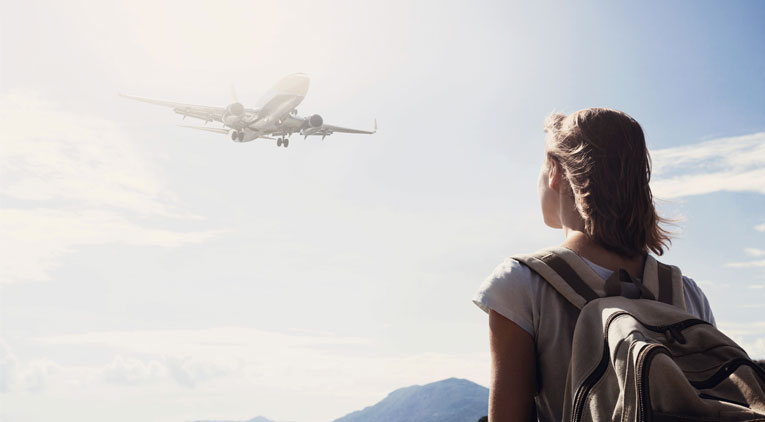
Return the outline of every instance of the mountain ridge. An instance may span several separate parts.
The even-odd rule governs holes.
[[[269,419],[263,416],[259,415],[259,416],[254,417],[245,421],[220,420],[201,420],[189,421],[192,422],[278,422]]]
[[[419,422],[474,422],[488,413],[488,400],[489,390],[469,380],[457,378],[450,378],[423,385],[416,385],[405,387],[392,391],[382,400],[375,404],[353,412],[334,420],[334,422],[407,422],[415,420]]]

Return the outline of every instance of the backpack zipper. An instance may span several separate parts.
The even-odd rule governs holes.
[[[591,389],[604,373],[608,366],[609,354],[609,350],[607,334],[611,323],[618,317],[629,314],[622,311],[611,315],[606,322],[604,330],[604,340],[603,353],[600,361],[595,369],[589,374],[585,380],[579,387],[576,392],[573,406],[572,419],[575,422],[580,421],[583,412],[584,402]]]
[[[647,377],[651,362],[657,354],[662,353],[671,356],[668,349],[664,346],[659,344],[653,344],[646,347],[647,351],[643,351],[638,361],[637,388],[639,395],[639,406],[638,421],[643,422],[650,421],[651,414],[646,410],[650,410],[650,400],[649,385]],[[728,377],[742,365],[750,366],[760,378],[765,383],[765,371],[750,360],[745,358],[737,358],[728,362],[719,370],[713,375],[705,380],[690,383],[694,388],[699,389],[712,388]],[[734,401],[727,399],[714,396],[704,393],[700,393],[698,397],[727,402],[749,408],[747,404]]]
[[[741,366],[743,365],[748,366],[753,369],[762,382],[765,383],[765,371],[750,360],[742,357],[739,357],[726,362],[717,372],[705,380],[697,381],[691,381],[690,384],[697,389],[708,389],[714,387],[727,378]]]
[[[699,396],[700,398],[710,400],[714,400],[718,401],[732,404],[748,408],[751,408],[748,404],[740,402],[725,398],[719,397],[712,395],[704,393],[700,393]]]
[[[640,353],[637,364],[637,380],[638,401],[639,405],[638,412],[638,421],[643,422],[650,421],[650,415],[648,411],[650,408],[650,402],[649,383],[647,378],[653,358],[660,353],[670,355],[668,349],[664,346],[655,343],[645,347]]]
[[[693,318],[684,320],[677,323],[661,326],[648,325],[635,318],[642,325],[648,329],[655,332],[664,333],[670,341],[675,340],[682,344],[686,344],[686,340],[682,333],[682,331],[692,326],[703,324],[712,325],[708,322],[703,320]]]
[[[677,323],[661,326],[657,326],[646,324],[636,318],[626,311],[621,311],[609,316],[606,322],[603,335],[604,339],[604,343],[603,354],[600,361],[595,369],[589,374],[585,380],[576,391],[573,406],[572,421],[577,422],[581,420],[582,415],[584,408],[584,403],[591,389],[605,372],[608,366],[609,360],[608,331],[612,322],[619,317],[626,315],[630,316],[643,326],[651,331],[665,334],[669,338],[677,341],[681,343],[685,343],[685,339],[681,331],[689,327],[700,324],[712,325],[706,321],[694,318],[681,321]]]
[[[584,407],[584,402],[592,387],[600,378],[608,367],[609,355],[609,349],[606,341],[601,359],[598,365],[588,376],[578,389],[575,395],[573,417],[573,421],[580,421]]]

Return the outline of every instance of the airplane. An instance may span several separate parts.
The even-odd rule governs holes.
[[[206,124],[213,121],[220,122],[225,126],[221,128],[202,126],[179,126],[229,135],[234,142],[247,142],[259,139],[275,140],[278,147],[289,147],[289,137],[294,133],[298,133],[306,138],[310,136],[320,136],[324,138],[334,133],[373,134],[377,132],[377,123],[375,118],[374,130],[370,131],[347,128],[325,124],[323,118],[317,114],[304,117],[298,116],[296,108],[304,99],[309,87],[309,77],[302,73],[295,73],[285,77],[278,82],[260,99],[255,108],[247,108],[239,102],[232,85],[233,103],[224,108],[187,104],[128,95],[120,93],[119,95],[126,98],[172,108],[177,113],[184,116],[204,120]]]

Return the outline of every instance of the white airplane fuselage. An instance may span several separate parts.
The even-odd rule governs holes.
[[[236,120],[232,119],[230,124],[224,120],[224,124],[234,130],[242,131],[244,135],[239,142],[246,142],[254,140],[262,136],[280,132],[287,136],[292,133],[299,132],[307,127],[310,129],[312,121],[321,125],[321,118],[317,115],[306,118],[291,114],[304,99],[309,87],[309,78],[303,74],[292,74],[282,79],[260,99],[255,110],[256,120],[245,127],[237,124]]]

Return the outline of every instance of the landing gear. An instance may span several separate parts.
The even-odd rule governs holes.
[[[238,140],[241,142],[245,141],[244,140],[244,132],[242,131],[240,131],[238,135]]]
[[[285,148],[289,146],[289,140],[290,139],[286,138],[283,140],[283,144]]]
[[[232,131],[231,134],[231,138],[233,141],[237,141],[242,142],[244,139],[244,132],[242,131]]]
[[[282,138],[278,138],[277,141],[277,147],[281,147],[282,145]]]
[[[284,137],[281,137],[277,139],[277,146],[280,147],[282,146],[286,148],[287,147],[289,146],[289,139]]]

